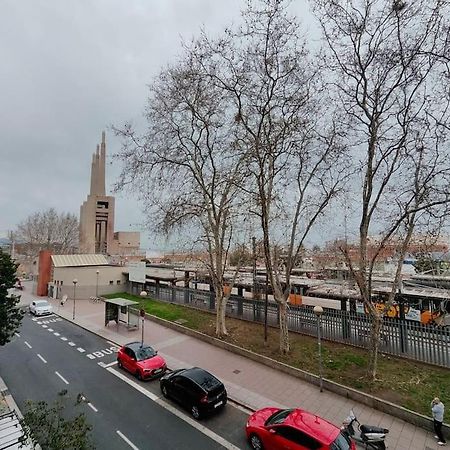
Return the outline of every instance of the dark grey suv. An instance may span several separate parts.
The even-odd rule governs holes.
[[[213,375],[207,371],[197,367],[187,369],[179,369],[170,373],[166,373],[160,380],[160,385],[163,395],[171,398],[189,411],[196,420],[205,415],[217,412],[223,408],[227,401],[227,392],[222,382]]]

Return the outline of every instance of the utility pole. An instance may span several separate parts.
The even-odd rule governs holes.
[[[252,239],[253,259],[253,299],[256,299],[257,297],[257,290],[256,283],[257,285],[256,278],[256,237],[253,236]]]

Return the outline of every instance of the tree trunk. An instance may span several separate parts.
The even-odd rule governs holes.
[[[380,339],[382,323],[383,319],[381,313],[375,312],[372,316],[372,320],[370,338],[369,358],[368,371],[368,375],[372,381],[376,380],[378,362],[378,358],[380,343]]]
[[[280,339],[280,352],[283,354],[287,354],[290,350],[290,346],[288,330],[287,313],[287,301],[283,301],[278,303],[279,309],[279,317]]]
[[[225,318],[226,310],[226,306],[227,300],[226,296],[220,294],[216,296],[216,336],[221,338],[228,335]]]

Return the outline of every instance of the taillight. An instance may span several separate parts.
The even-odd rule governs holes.
[[[204,396],[200,399],[200,403],[208,403],[208,396],[206,395]]]

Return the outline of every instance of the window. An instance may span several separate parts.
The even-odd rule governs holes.
[[[350,442],[349,438],[342,433],[341,432],[331,446],[331,450],[350,450]]]
[[[60,285],[62,286],[63,285],[63,281],[60,281]]]
[[[120,285],[121,281],[119,280],[117,280],[116,283],[118,285]]]
[[[319,449],[323,445],[315,439],[299,430],[289,426],[278,426],[280,427],[275,427],[277,435],[278,435],[290,441],[312,450]]]
[[[111,279],[109,282],[110,285],[113,285],[114,283],[113,279],[112,281]]]
[[[265,424],[266,426],[271,425],[283,423],[286,418],[292,411],[292,409],[287,409],[285,410],[281,410],[276,412],[266,420]]]

